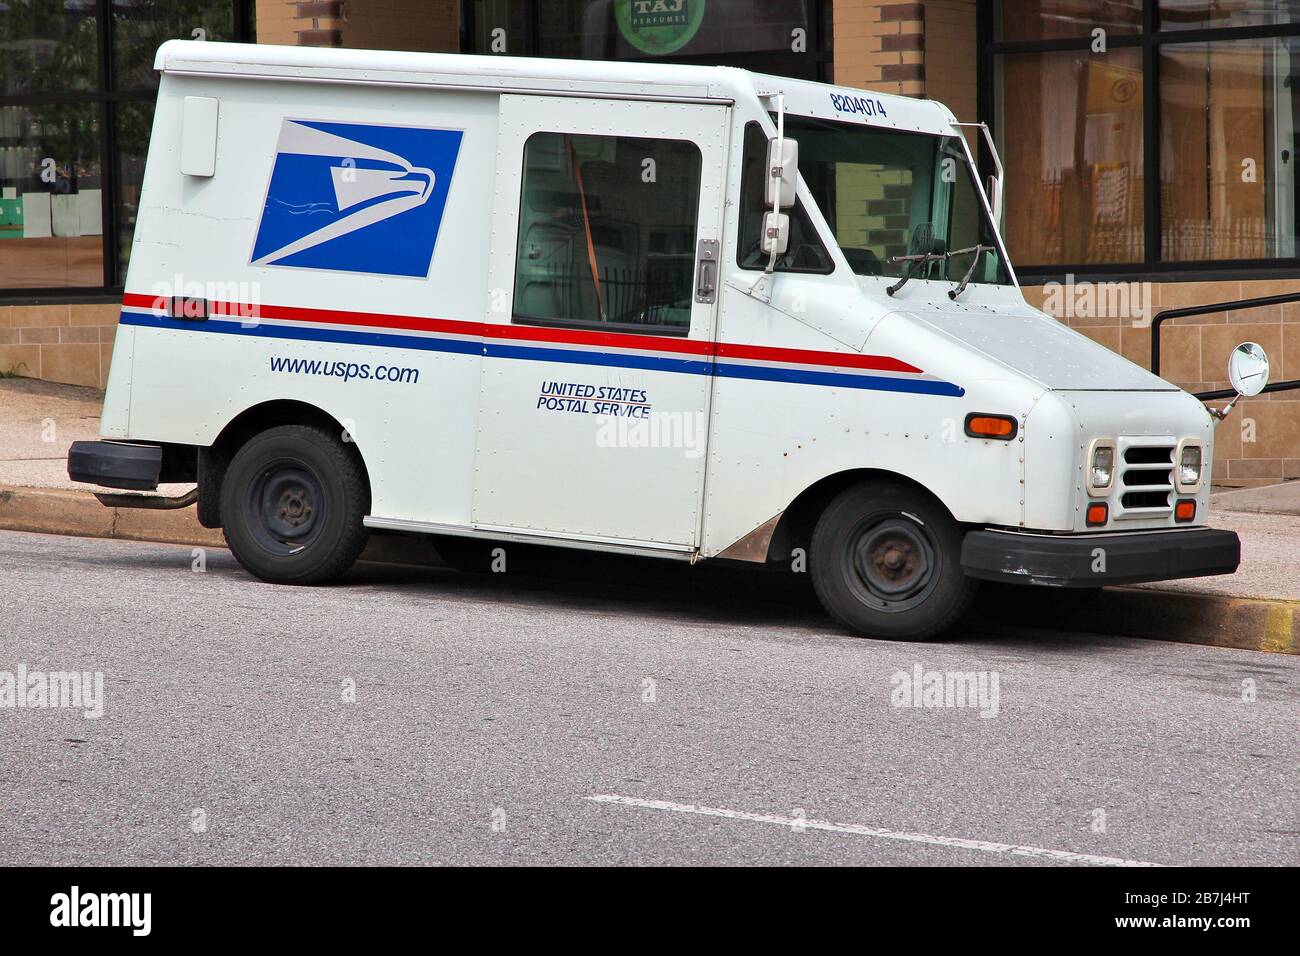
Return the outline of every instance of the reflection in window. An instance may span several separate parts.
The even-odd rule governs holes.
[[[589,324],[634,331],[683,331],[689,327],[692,306],[697,213],[701,175],[701,153],[688,141],[556,133],[535,133],[525,144],[514,301],[514,316],[525,321]]]
[[[234,6],[230,0],[112,0],[115,51],[113,59],[116,87],[156,87],[157,76],[152,69],[158,46],[170,39],[198,39],[212,41],[229,41],[234,39]]]
[[[0,95],[8,95],[86,90],[96,86],[98,69],[98,40],[94,0],[9,0],[0,3]]]
[[[1295,171],[1299,104],[1293,94],[1291,80],[1296,39],[1165,45],[1160,54],[1162,257],[1173,261],[1294,257],[1297,210]]]
[[[995,18],[998,28],[997,40],[1026,41],[1069,38],[1092,37],[1094,29],[1103,29],[1108,36],[1138,33],[1142,26],[1142,0],[997,0]],[[1205,4],[1211,0],[1199,0]]]
[[[0,106],[0,288],[82,287],[103,285],[100,147],[97,106],[93,104],[47,104],[42,106]]]
[[[154,100],[140,100],[120,103],[115,111],[117,152],[115,157],[116,167],[117,238],[119,252],[117,283],[124,284],[132,240],[137,219],[145,161],[154,112]]]
[[[1005,234],[1011,258],[1022,265],[1142,262],[1144,257],[1143,100],[1139,50],[1115,47],[1103,59],[1084,51],[1000,56],[1001,87],[998,114],[1006,173]]]
[[[1219,27],[1239,27],[1288,24],[1300,22],[1300,0],[1225,0],[1158,0],[1158,25],[1160,30],[1201,29]]]

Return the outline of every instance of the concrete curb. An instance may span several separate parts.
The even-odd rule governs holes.
[[[1057,630],[1090,632],[1273,653],[1300,654],[1300,601],[1251,599],[1175,590],[1131,587],[1107,589],[1096,601],[1082,606],[1071,606],[1065,620],[1034,612],[1027,601],[1021,622]],[[0,486],[0,529],[225,548],[222,532],[200,527],[194,508],[164,511],[103,507],[89,491]],[[440,563],[431,541],[423,536],[375,536],[362,556],[362,560],[396,564],[432,565]]]
[[[1076,631],[1089,631],[1133,637],[1284,654],[1300,654],[1300,602],[1276,599],[1252,599],[1179,590],[1131,587],[1106,589],[1091,606],[1071,610],[1068,622],[1051,626]]]
[[[105,507],[88,491],[7,486],[0,486],[0,529],[193,545],[205,547],[225,547],[221,531],[203,528],[198,522],[195,508],[166,511]]]
[[[209,548],[226,548],[222,531],[201,527],[194,507],[159,511],[142,509],[105,507],[88,491],[10,486],[0,486],[0,529],[76,536],[186,545]],[[422,536],[373,535],[360,560],[394,564],[432,565],[440,563],[437,553],[428,539]]]

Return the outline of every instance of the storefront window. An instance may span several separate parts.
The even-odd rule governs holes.
[[[249,39],[253,0],[0,0],[0,298],[32,296],[32,290],[101,292],[123,282],[135,223],[157,87],[153,64],[158,45],[171,38],[214,40]],[[100,63],[102,49],[108,49],[109,71]]]
[[[1093,0],[1001,0],[985,68],[992,72],[993,112],[1007,174],[1004,231],[1011,256],[1028,272],[1060,272],[1090,265],[1124,265],[1175,272],[1191,263],[1233,264],[1295,259],[1297,248],[1296,128],[1300,118],[1291,92],[1298,72],[1291,56],[1300,38],[1280,35],[1300,23],[1300,0],[1263,0],[1251,4],[1203,0],[1150,0],[1155,27],[1144,26],[1140,2],[1115,4]],[[1091,31],[1106,22],[1123,26],[1095,36]],[[1158,131],[1155,142],[1144,142],[1144,130]]]
[[[98,286],[103,284],[102,195],[98,109],[90,104],[49,104],[38,106],[0,106],[0,213],[0,289],[54,287]]]
[[[1296,39],[1176,45],[1162,48],[1160,65],[1162,257],[1168,260],[1219,260],[1287,257],[1295,255],[1296,211],[1295,164],[1297,105],[1292,95],[1292,53]]]
[[[114,62],[115,84],[119,87],[155,87],[158,79],[152,68],[158,46],[170,39],[185,39],[227,41],[234,39],[234,7],[230,0],[113,0],[112,10],[115,50]]]
[[[116,222],[118,251],[117,266],[117,284],[123,284],[136,223],[147,148],[154,115],[154,101],[150,99],[120,104],[115,114],[117,143],[115,181]]]
[[[997,0],[995,18],[998,40],[1032,41],[1082,37],[1091,38],[1094,30],[1101,29],[1107,34],[1130,34],[1140,32],[1142,24],[1142,0]]]
[[[1144,238],[1142,81],[1138,49],[1119,49],[1103,60],[1083,51],[1009,55],[1001,58],[1001,120],[1006,161],[1005,231],[1013,263],[1122,263],[1142,260]]]
[[[98,54],[98,36],[94,0],[4,0],[0,5],[0,96],[91,89],[97,84]]]
[[[1214,0],[1158,0],[1158,14],[1161,29],[1166,30],[1277,25],[1300,22],[1300,0]]]

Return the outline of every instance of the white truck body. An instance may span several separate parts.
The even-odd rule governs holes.
[[[912,278],[891,294],[899,272],[856,273],[805,178],[798,181],[799,204],[830,263],[818,272],[742,267],[742,167],[747,126],[775,138],[779,92],[786,123],[838,137],[862,128],[944,138],[973,167],[953,115],[941,104],[719,68],[309,49],[172,41],[159,50],[160,89],[101,426],[105,440],[209,448],[257,408],[309,406],[346,430],[369,475],[368,528],[551,543],[683,558],[770,559],[781,518],[799,499],[854,475],[888,474],[926,489],[963,528],[1038,536],[1185,533],[1206,523],[1213,420],[1197,399],[1026,304],[998,239],[1002,281],[974,281],[952,299],[965,259],[949,278]],[[606,216],[596,250],[584,191],[582,214],[521,222],[524,157],[531,136],[559,133],[581,144],[606,136],[692,144],[699,154],[696,229],[687,253],[695,295],[660,311],[678,323],[674,330],[519,320],[527,256],[552,256],[547,229],[586,218],[586,251],[604,268],[614,246],[635,247],[635,229]],[[1167,448],[1154,497],[1127,498],[1127,448]],[[1088,493],[1089,450],[1098,440],[1116,444],[1116,473],[1108,491]],[[970,414],[1008,416],[1015,424],[1011,440],[971,436],[963,426]],[[1203,449],[1196,481],[1175,488],[1177,457],[1187,442]],[[590,184],[621,159],[595,153],[581,164]],[[649,258],[656,269],[684,269],[682,248]],[[1108,504],[1107,522],[1090,528],[1084,517],[1091,502]],[[582,266],[582,230],[575,225],[565,254]],[[1191,522],[1174,520],[1178,499],[1196,502]],[[551,302],[555,286],[538,279],[539,298]],[[975,188],[983,216],[991,219],[987,196]]]

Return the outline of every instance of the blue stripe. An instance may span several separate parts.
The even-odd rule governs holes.
[[[715,364],[708,360],[674,358],[650,355],[632,355],[498,344],[489,340],[487,344],[487,355],[491,357],[630,368],[647,370],[706,375],[712,374]]]
[[[161,329],[255,336],[289,340],[331,342],[379,347],[394,347],[427,351],[481,355],[483,350],[482,342],[444,339],[379,332],[344,330],[306,326],[285,326],[255,323],[246,325],[227,321],[184,321],[151,314],[123,311],[121,324]]]
[[[404,335],[398,333],[345,330],[298,325],[242,324],[226,321],[187,322],[149,313],[122,311],[120,324],[159,329],[253,336],[290,340],[328,342],[493,357],[497,358],[636,369],[764,381],[956,397],[964,396],[964,389],[949,382],[763,366],[716,363],[709,360],[564,349]]]
[[[726,364],[720,363],[715,368],[715,375],[722,377],[841,387],[957,397],[964,395],[964,389],[949,382],[900,378],[788,368]]]

